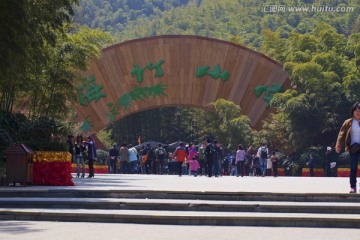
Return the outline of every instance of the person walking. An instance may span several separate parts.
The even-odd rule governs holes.
[[[232,156],[231,163],[231,167],[230,174],[228,175],[233,176],[237,176],[237,169],[236,160],[236,156],[234,153]]]
[[[225,157],[223,161],[223,171],[225,176],[230,175],[230,170],[232,159],[232,153],[230,152],[228,152]]]
[[[155,174],[155,163],[156,159],[155,152],[151,146],[150,142],[149,144],[148,142],[147,147],[144,151],[147,156],[147,160],[145,164],[146,164],[146,170],[147,174]]]
[[[176,157],[177,165],[178,174],[181,178],[182,174],[182,166],[184,162],[187,158],[187,155],[186,150],[183,143],[181,142],[174,152],[171,157],[174,158]]]
[[[129,157],[129,161],[128,159],[130,169],[129,173],[132,174],[133,174],[137,173],[138,153],[137,149],[131,145],[130,143],[128,147]]]
[[[120,156],[120,173],[125,174],[125,173],[129,173],[131,171],[128,171],[130,167],[129,166],[129,152],[127,147],[127,143],[125,142],[124,141],[121,147],[119,152]]]
[[[146,150],[144,146],[142,146],[138,154],[139,156],[140,166],[141,174],[147,174],[148,170],[147,172],[147,166],[146,164],[147,160],[145,162],[145,158],[147,159],[147,155]]]
[[[207,145],[205,149],[205,155],[207,163],[208,177],[212,177],[213,173],[213,164],[216,154],[215,148],[210,139],[207,139]]]
[[[110,173],[116,174],[117,170],[117,162],[119,155],[119,151],[117,147],[117,143],[116,145],[115,143],[111,149],[109,149],[109,154],[110,160],[109,167],[110,169],[109,173],[112,172]]]
[[[162,175],[164,171],[164,169],[166,165],[166,151],[162,146],[162,144],[158,144],[158,148],[155,150],[156,164],[156,174]]]
[[[186,161],[187,171],[189,175],[191,175],[190,164],[190,160],[195,160],[195,157],[198,156],[198,152],[196,150],[194,146],[194,143],[190,143],[188,149],[188,155],[187,159],[189,160]]]
[[[240,173],[242,178],[244,175],[244,168],[245,154],[245,150],[244,150],[242,145],[240,143],[238,146],[238,149],[236,153],[236,157],[237,173],[237,177],[241,176],[240,175]]]
[[[357,181],[358,159],[360,155],[360,103],[356,102],[352,107],[350,111],[351,118],[344,121],[344,122],[339,132],[336,144],[336,152],[339,153],[341,152],[342,146],[346,145],[345,146],[346,151],[348,151],[350,155],[350,193],[356,193],[357,191],[356,187]]]
[[[76,177],[79,177],[80,175],[80,165],[81,163],[82,173],[81,177],[84,178],[85,174],[85,170],[84,155],[86,148],[83,141],[82,135],[78,135],[74,144],[75,153],[76,169],[77,173]]]
[[[272,164],[272,168],[274,176],[274,177],[278,177],[278,164],[279,158],[277,156],[275,151],[274,151],[271,156],[270,159]]]
[[[197,177],[198,170],[200,167],[200,166],[197,160],[195,159],[190,159],[189,162],[189,166],[190,176],[193,175],[195,177]]]
[[[199,172],[200,176],[205,175],[207,175],[207,169],[206,164],[205,155],[204,151],[205,153],[206,144],[204,141],[199,148],[198,151],[199,160],[200,168]]]
[[[271,156],[267,158],[266,172],[266,176],[270,176],[272,175],[272,171],[273,167],[272,165]]]
[[[259,157],[259,161],[261,172],[263,177],[265,177],[267,166],[267,160],[269,152],[268,153],[268,148],[267,148],[265,143],[263,143],[261,147],[258,149],[257,156]]]
[[[88,159],[89,173],[88,178],[94,178],[94,165],[93,167],[94,162],[97,158],[97,156],[95,142],[91,137],[87,137],[85,143],[86,147],[87,145]]]
[[[214,143],[215,153],[215,157],[213,161],[215,177],[221,177],[222,175],[222,169],[223,153],[223,149],[221,148],[221,144],[217,141],[215,139]]]

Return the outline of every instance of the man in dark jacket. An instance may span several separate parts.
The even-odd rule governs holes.
[[[207,139],[207,145],[204,152],[206,159],[208,167],[208,177],[212,177],[213,171],[213,163],[216,156],[215,150],[215,146],[212,143],[210,139]]]
[[[88,178],[94,177],[94,168],[93,166],[94,162],[97,158],[97,156],[95,142],[91,137],[87,137],[85,143],[87,147],[88,151],[88,159],[89,173]]]
[[[119,151],[116,144],[114,144],[112,148],[109,151],[109,158],[110,156],[109,165],[109,173],[112,172],[114,174],[116,174],[117,170],[117,162],[119,154]]]
[[[74,153],[75,149],[74,142],[74,136],[72,135],[68,135],[67,143],[69,147],[69,150],[68,151],[71,155],[71,160],[74,161]]]

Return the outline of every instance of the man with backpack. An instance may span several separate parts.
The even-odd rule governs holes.
[[[259,157],[260,169],[263,177],[265,176],[267,167],[268,150],[268,148],[266,148],[266,144],[264,142],[261,147],[258,149],[257,156]]]
[[[156,162],[156,174],[163,174],[163,170],[165,166],[165,161],[166,151],[162,146],[162,144],[158,144],[158,148],[155,150]]]

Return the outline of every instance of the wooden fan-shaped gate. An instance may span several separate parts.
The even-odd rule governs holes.
[[[75,105],[79,120],[83,122],[82,127],[83,131],[98,131],[114,121],[139,111],[168,106],[190,106],[212,110],[210,103],[215,101],[219,98],[230,100],[240,105],[242,114],[248,115],[253,126],[257,126],[270,110],[268,104],[274,94],[283,90],[283,86],[288,84],[289,77],[280,64],[266,56],[253,50],[228,42],[204,37],[192,36],[175,36],[161,36],[138,39],[125,42],[103,49],[101,58],[90,63],[90,68],[84,75],[83,82],[77,88],[79,103]]]

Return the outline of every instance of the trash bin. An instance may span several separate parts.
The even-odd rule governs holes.
[[[28,147],[23,144],[15,144],[7,148],[5,152],[6,156],[6,179],[7,183],[11,183],[14,185],[17,183],[23,184],[27,184],[31,185],[33,180],[33,157],[35,152]]]

